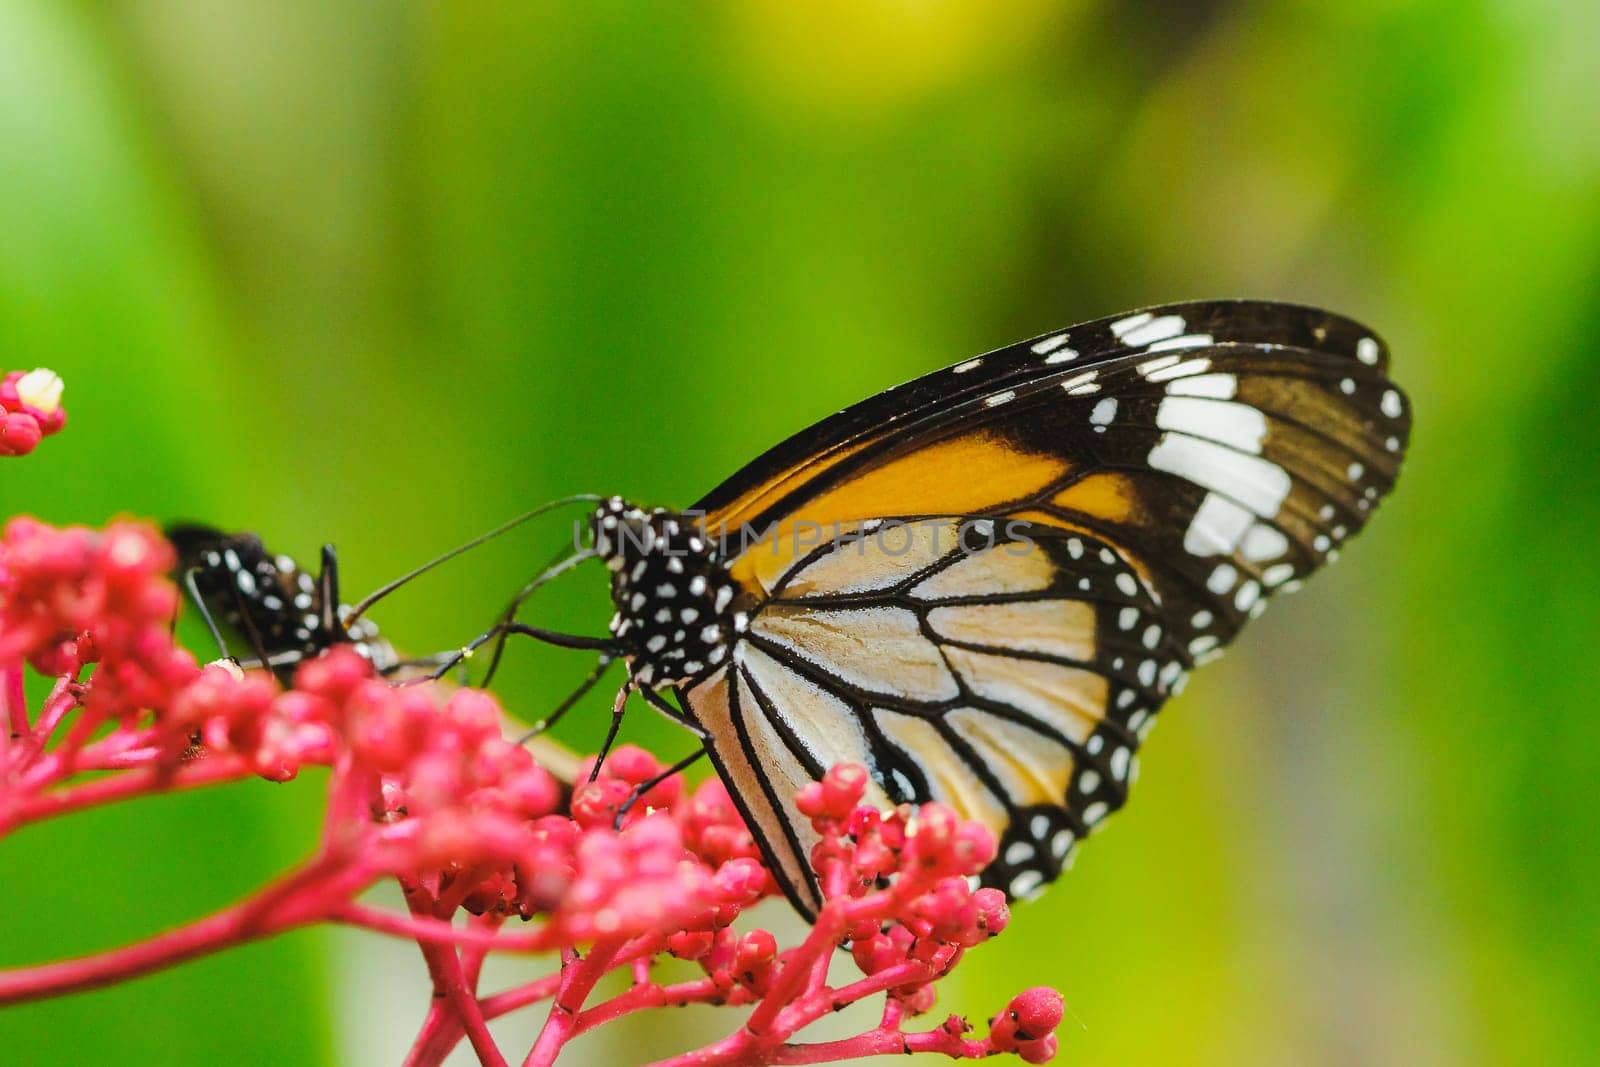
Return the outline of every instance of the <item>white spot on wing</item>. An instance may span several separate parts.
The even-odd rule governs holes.
[[[1106,397],[1096,403],[1090,414],[1090,423],[1096,426],[1105,426],[1111,423],[1115,417],[1118,406],[1118,400],[1114,397]]]
[[[952,368],[953,373],[960,374],[966,373],[980,366],[983,362],[981,357],[966,361],[957,365]]]
[[[1174,367],[1180,363],[1180,356],[1162,356],[1140,364],[1137,368],[1140,374],[1149,379],[1165,368]]]
[[[1150,467],[1177,475],[1205,488],[1227,495],[1263,517],[1274,517],[1291,489],[1290,477],[1282,467],[1258,456],[1246,455],[1224,445],[1180,434],[1163,434],[1148,456]]]
[[[1208,493],[1192,518],[1185,534],[1184,549],[1192,555],[1200,557],[1231,554],[1254,522],[1255,516],[1247,509],[1230,499],[1215,493]]]
[[[1188,334],[1160,340],[1149,345],[1148,350],[1152,352],[1161,351],[1177,350],[1208,346],[1213,344],[1213,336],[1208,334]]]
[[[1200,375],[1209,370],[1211,365],[1209,358],[1201,357],[1183,361],[1157,370],[1146,375],[1147,379],[1152,382],[1160,382],[1180,379],[1184,377]]]
[[[1277,558],[1287,550],[1288,544],[1287,539],[1283,533],[1275,527],[1260,523],[1252,526],[1243,539],[1242,550],[1246,559],[1256,563]]]
[[[1169,396],[1191,396],[1225,400],[1234,397],[1237,389],[1237,377],[1232,374],[1213,373],[1175,379],[1167,385],[1166,391]]]
[[[1375,366],[1378,362],[1380,350],[1376,341],[1369,336],[1358,341],[1356,348],[1356,354],[1361,363]]]
[[[1182,334],[1186,325],[1184,319],[1176,314],[1152,318],[1149,312],[1122,320],[1112,326],[1112,330],[1121,342],[1131,347],[1145,347]]]
[[[1033,343],[1030,347],[1035,354],[1043,355],[1053,352],[1065,344],[1068,336],[1067,332],[1063,332]]]
[[[1213,593],[1219,596],[1229,591],[1233,586],[1237,578],[1237,570],[1229,563],[1220,563],[1212,572],[1207,581],[1207,588]]]
[[[1274,588],[1293,577],[1295,572],[1294,565],[1287,563],[1280,563],[1267,568],[1262,575],[1262,581],[1270,588]]]
[[[1235,597],[1235,605],[1238,610],[1247,611],[1258,601],[1260,593],[1260,585],[1253,580],[1242,583]]]
[[[1153,320],[1153,315],[1148,312],[1142,312],[1124,318],[1110,325],[1110,332],[1121,341],[1127,333]]]
[[[1259,453],[1267,428],[1265,416],[1259,409],[1240,403],[1197,398],[1169,396],[1163,399],[1158,409],[1156,421],[1159,428],[1214,440],[1246,452]]]

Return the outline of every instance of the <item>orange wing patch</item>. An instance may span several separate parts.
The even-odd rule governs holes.
[[[1118,523],[1145,522],[1146,516],[1136,484],[1128,477],[1119,473],[1104,472],[1086,476],[1055,496],[1052,501],[1056,506]]]
[[[993,513],[998,506],[1036,498],[1070,474],[1073,466],[1061,456],[1024,452],[993,433],[978,431],[933,444],[864,471],[827,490],[765,531],[747,528],[757,515],[759,505],[775,500],[775,488],[793,478],[788,475],[706,517],[707,534],[742,551],[731,573],[751,593],[764,597],[801,554],[856,523],[885,516],[952,515]]]

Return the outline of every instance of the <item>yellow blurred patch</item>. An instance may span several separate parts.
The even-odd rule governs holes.
[[[817,0],[808,4],[782,0],[753,0],[723,5],[735,61],[760,94],[786,109],[798,107],[869,120],[952,84],[980,76],[1059,34],[1048,24],[1061,18],[1063,5],[1042,0],[1011,0],[1005,4],[973,0]],[[1066,10],[1075,14],[1083,5],[1073,3]]]

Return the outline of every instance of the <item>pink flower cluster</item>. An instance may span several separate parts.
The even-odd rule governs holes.
[[[25,517],[7,522],[0,544],[0,663],[24,659],[45,676],[72,677],[91,664],[98,664],[87,710],[96,727],[109,714],[167,707],[177,691],[197,675],[195,658],[173,645],[168,631],[177,606],[177,593],[166,575],[176,560],[172,549],[151,525],[119,520],[102,532],[76,526],[59,530]]]
[[[51,371],[41,368],[31,372],[13,371],[0,378],[0,456],[21,456],[32,452],[44,437],[58,432],[65,425],[66,413],[60,404],[61,379]]]
[[[437,1064],[464,1038],[486,1065],[507,1063],[486,1023],[513,1010],[544,1010],[543,1028],[523,1063],[550,1064],[574,1037],[641,1010],[692,1003],[724,1005],[741,1012],[732,1032],[704,1047],[659,1061],[672,1065],[825,1062],[924,1050],[967,1059],[1007,1052],[1036,1063],[1054,1055],[1062,998],[1046,988],[1015,996],[980,1039],[958,1015],[926,1030],[907,1026],[934,1006],[935,986],[971,949],[1004,929],[1010,916],[1002,894],[968,884],[995,854],[992,834],[938,804],[884,811],[861,804],[869,780],[862,767],[838,766],[797,798],[822,838],[812,857],[826,900],[806,939],[785,949],[766,929],[747,928],[749,908],[779,892],[727,791],[715,777],[691,789],[677,776],[633,796],[664,769],[650,753],[624,745],[607,759],[595,781],[562,782],[502,732],[502,709],[489,693],[440,685],[390,686],[353,650],[339,648],[303,666],[287,691],[268,674],[221,664],[203,668],[171,641],[173,550],[146,524],[122,521],[98,531],[14,519],[0,537],[0,701],[9,730],[0,735],[0,836],[62,814],[135,797],[250,778],[292,780],[306,765],[330,768],[320,846],[304,863],[240,903],[156,937],[78,959],[0,970],[0,1005],[115,982],[308,923],[339,922],[417,941],[435,988],[408,1063]],[[557,973],[501,991],[480,990],[482,963],[490,951],[558,955]],[[878,1025],[844,1040],[805,1041],[802,1031],[844,1006],[875,997],[884,1001]],[[408,910],[377,910],[358,897],[386,878],[399,881]],[[38,709],[24,698],[24,663],[57,681]],[[700,976],[671,983],[656,978],[656,964],[669,958],[694,962]],[[830,985],[829,966],[846,947],[861,977]],[[632,977],[624,991],[596,999],[598,983],[616,970]]]

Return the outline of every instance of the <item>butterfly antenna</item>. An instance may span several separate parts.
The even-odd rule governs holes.
[[[368,595],[356,604],[344,621],[346,627],[352,625],[377,602],[404,585],[432,569],[519,526],[532,519],[558,508],[578,503],[596,503],[604,498],[594,494],[577,494],[540,505],[485,533],[454,548],[387,583]]]
[[[211,612],[207,606],[198,588],[196,576],[200,568],[192,567],[185,570],[183,577],[183,583],[192,602],[196,607],[217,647],[222,658],[227,658],[232,655]],[[174,615],[174,626],[176,623],[176,615]]]

